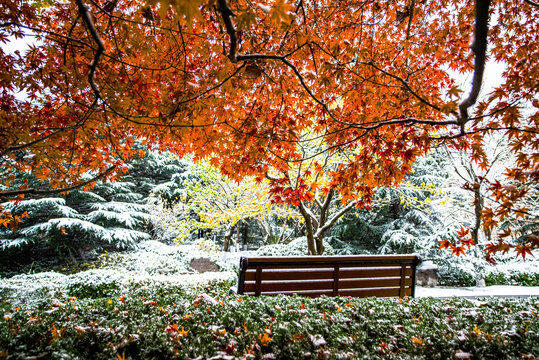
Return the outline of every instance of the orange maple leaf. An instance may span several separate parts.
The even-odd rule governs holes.
[[[465,255],[465,251],[463,246],[453,246],[452,250],[452,254],[457,255],[455,256]]]
[[[441,240],[440,242],[439,240],[440,246],[439,248],[442,249],[452,248],[453,246],[453,244],[448,240]]]
[[[469,234],[469,229],[465,229],[461,227],[461,229],[457,231],[457,235],[461,238],[462,238],[468,234]]]
[[[460,241],[463,245],[468,247],[469,250],[473,244],[474,247],[475,245],[475,243],[473,238],[470,238],[466,240],[460,240]]]

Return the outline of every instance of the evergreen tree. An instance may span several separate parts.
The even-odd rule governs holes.
[[[148,152],[143,155],[141,151],[141,156],[133,159],[129,164],[129,173],[117,181],[100,183],[88,191],[76,190],[53,197],[5,203],[1,204],[9,213],[23,218],[17,227],[0,226],[0,262],[12,268],[17,265],[26,266],[34,261],[40,262],[47,261],[62,263],[68,261],[73,262],[84,261],[92,258],[98,253],[105,250],[120,250],[134,248],[139,241],[151,239],[150,231],[151,215],[149,211],[148,196],[157,190],[163,198],[172,199],[176,196],[178,185],[176,179],[186,168],[186,162],[173,159],[165,153]],[[32,183],[44,188],[47,184],[24,174],[18,174],[18,181]]]

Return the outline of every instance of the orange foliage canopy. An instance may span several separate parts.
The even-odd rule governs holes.
[[[322,141],[321,152],[343,153],[347,161],[332,169],[324,191],[339,191],[344,200],[358,200],[358,205],[369,203],[375,186],[399,184],[416,159],[444,141],[454,148],[472,150],[472,160],[487,166],[482,140],[483,133],[502,132],[518,158],[508,174],[524,193],[539,179],[538,144],[539,5],[531,1],[383,0],[263,0],[259,3],[242,0],[79,0],[68,2],[2,0],[0,7],[0,43],[23,37],[30,37],[30,50],[23,54],[0,51],[0,162],[5,171],[0,199],[46,194],[51,189],[13,188],[16,171],[29,172],[59,191],[74,186],[90,186],[95,178],[82,184],[81,176],[89,171],[98,177],[115,178],[124,168],[124,161],[136,153],[134,144],[138,139],[149,147],[162,146],[182,155],[192,153],[197,158],[208,158],[226,174],[238,180],[247,175],[263,176],[270,171],[286,174],[292,164],[305,160],[302,150],[314,141]],[[519,199],[519,193],[492,185],[501,207],[485,211],[485,225],[494,227],[501,218],[512,216]],[[486,57],[507,64],[502,84],[483,100],[477,102]],[[474,72],[471,93],[461,91],[447,72]],[[275,179],[280,197],[287,201],[285,193],[294,193],[294,199],[311,199],[312,188],[306,183],[290,192]],[[324,164],[312,159],[312,169],[324,169]],[[535,248],[539,243],[532,239],[523,246]],[[17,91],[25,91],[25,96],[14,96]]]

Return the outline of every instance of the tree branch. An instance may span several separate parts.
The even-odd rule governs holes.
[[[332,227],[333,227],[338,220],[345,214],[349,211],[356,206],[357,202],[356,201],[352,201],[338,212],[331,217],[328,222],[319,228],[317,233],[316,235],[317,237],[324,233]]]
[[[462,130],[469,118],[468,109],[476,103],[482,85],[486,59],[486,54],[488,42],[488,27],[490,0],[476,0],[476,6],[474,34],[474,40],[471,46],[471,48],[475,55],[474,71],[472,83],[472,88],[468,97],[459,104],[459,121]]]
[[[55,189],[44,190],[42,189],[32,188],[20,190],[6,191],[0,191],[0,201],[14,200],[17,196],[22,195],[31,195],[42,196],[71,191],[85,186],[102,178],[106,176],[112,172],[117,166],[111,166],[105,171],[90,179],[79,184],[68,187]]]
[[[320,221],[319,221],[321,226],[322,226],[326,223],[328,215],[328,209],[334,196],[334,190],[330,190],[323,205],[321,206]]]
[[[437,106],[431,103],[417,94],[413,89],[409,86],[407,81],[395,75],[388,72],[377,66],[371,61],[369,62],[360,62],[360,63],[371,66],[377,70],[390,77],[400,82],[406,89],[409,92],[422,103],[433,108],[438,111],[442,110]]]
[[[226,0],[218,0],[218,10],[221,14],[228,34],[230,38],[230,46],[228,58],[235,64],[238,60],[236,56],[237,46],[237,38],[235,29],[230,16],[234,15],[227,5]]]
[[[88,76],[88,80],[93,91],[97,100],[101,98],[100,91],[94,79],[96,70],[101,56],[105,49],[103,42],[101,38],[97,32],[91,18],[87,8],[82,2],[82,0],[76,0],[77,6],[78,4],[79,13],[85,23],[86,27],[97,46],[93,61],[89,64],[90,70]]]

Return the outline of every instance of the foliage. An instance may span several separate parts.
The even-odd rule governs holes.
[[[85,263],[68,271],[79,270],[68,275],[54,272],[19,274],[9,278],[0,279],[0,298],[5,298],[22,306],[32,307],[42,303],[43,299],[60,298],[65,296],[90,297],[94,298],[110,296],[120,293],[125,295],[144,296],[157,292],[170,293],[193,293],[202,289],[219,288],[218,284],[222,283],[227,286],[225,294],[236,279],[240,254],[230,254],[224,255],[213,251],[209,252],[194,245],[171,246],[155,241],[143,241],[134,250],[101,254],[95,262]],[[209,258],[221,268],[219,273],[196,274],[189,269],[192,258]]]
[[[194,154],[195,160],[206,158],[224,174],[238,180],[247,176],[263,177],[269,172],[285,173],[299,161],[307,161],[304,150],[314,143],[331,156],[344,155],[344,161],[334,169],[313,158],[313,169],[321,169],[330,180],[321,192],[337,191],[341,200],[368,206],[377,187],[396,185],[402,181],[416,159],[440,144],[469,152],[469,159],[485,170],[490,162],[484,151],[486,134],[496,133],[507,140],[515,161],[507,167],[507,183],[492,183],[489,191],[500,206],[485,208],[481,216],[487,230],[513,219],[526,221],[533,212],[521,201],[535,185],[539,176],[536,129],[538,125],[537,77],[539,62],[537,20],[539,9],[534,2],[487,1],[469,2],[417,1],[362,2],[329,0],[321,6],[317,1],[270,1],[264,4],[239,0],[206,2],[185,0],[36,2],[17,0],[0,4],[0,42],[4,44],[18,38],[36,37],[26,52],[0,51],[0,94],[2,106],[0,120],[0,163],[3,170],[0,198],[8,200],[24,196],[36,197],[77,187],[90,187],[100,178],[116,179],[126,168],[126,160],[137,155],[136,139],[153,148],[159,145],[181,155]],[[318,186],[305,180],[296,187],[276,185],[274,195],[289,203],[313,199]],[[513,249],[523,256],[539,244],[536,229],[524,231],[518,243],[495,242],[487,248],[490,253]],[[501,83],[485,96],[479,95],[487,57],[505,65]],[[28,173],[51,186],[45,189],[15,182],[15,173]],[[469,94],[450,77],[453,72],[473,75]],[[3,212],[0,221],[15,225],[18,220]],[[81,175],[90,173],[95,176],[84,181]]]
[[[227,252],[233,236],[233,232],[239,224],[248,220],[255,220],[257,225],[263,229],[267,238],[273,234],[272,223],[275,218],[295,219],[298,215],[291,208],[277,205],[271,202],[267,184],[255,182],[253,178],[247,178],[239,182],[233,181],[224,176],[215,168],[208,163],[202,161],[196,164],[191,164],[186,172],[182,174],[178,190],[173,202],[168,207],[166,202],[157,199],[151,211],[155,216],[155,225],[163,239],[171,238],[178,243],[197,238],[201,232],[224,233],[224,242],[223,249]]]
[[[308,252],[308,245],[305,237],[301,237],[293,240],[286,244],[272,244],[260,247],[256,252],[257,255],[264,256],[305,256]],[[334,255],[335,251],[330,244],[326,241],[324,241],[325,255]]]
[[[489,273],[485,277],[485,281],[487,286],[496,285],[509,285],[532,286],[539,286],[539,273],[518,272],[509,274],[494,271]]]
[[[448,171],[438,152],[434,151],[427,156],[418,159],[411,172],[399,187],[381,187],[374,193],[372,202],[369,208],[355,210],[345,215],[342,220],[331,233],[330,239],[336,243],[335,247],[341,248],[348,253],[418,253],[425,258],[430,258],[438,254],[438,241],[453,237],[454,228],[455,224],[462,224],[462,219],[454,220],[453,215],[454,211],[450,206],[452,202],[459,202],[458,194],[448,187]]]
[[[58,194],[58,197],[47,197],[3,203],[4,210],[23,219],[14,227],[0,226],[0,253],[7,272],[22,266],[32,270],[41,269],[43,263],[49,263],[45,268],[57,263],[55,268],[60,269],[72,267],[78,262],[85,262],[95,259],[96,255],[104,250],[118,250],[133,249],[141,241],[147,240],[156,234],[150,226],[153,217],[150,213],[147,200],[150,193],[158,193],[162,199],[171,199],[176,196],[181,185],[176,179],[182,174],[187,174],[188,160],[177,161],[167,153],[147,152],[140,150],[137,156],[127,163],[128,173],[113,182],[100,182],[91,190],[83,191],[77,188],[66,194]],[[28,175],[18,174],[17,181],[27,180],[37,186],[47,187],[47,182],[40,182]]]
[[[279,296],[273,297],[234,297],[227,295],[187,295],[183,293],[161,292],[152,297],[123,295],[94,299],[69,298],[51,301],[37,308],[20,308],[4,302],[1,306],[0,340],[3,345],[3,355],[7,359],[40,355],[52,357],[74,357],[100,359],[123,358],[210,358],[215,356],[251,359],[260,358],[287,359],[300,357],[308,359],[322,358],[391,358],[453,358],[457,355],[466,358],[519,358],[537,353],[539,345],[536,333],[538,329],[538,305],[535,299],[514,300],[500,299],[473,302],[457,299],[423,299],[411,300],[389,299],[309,298]]]

